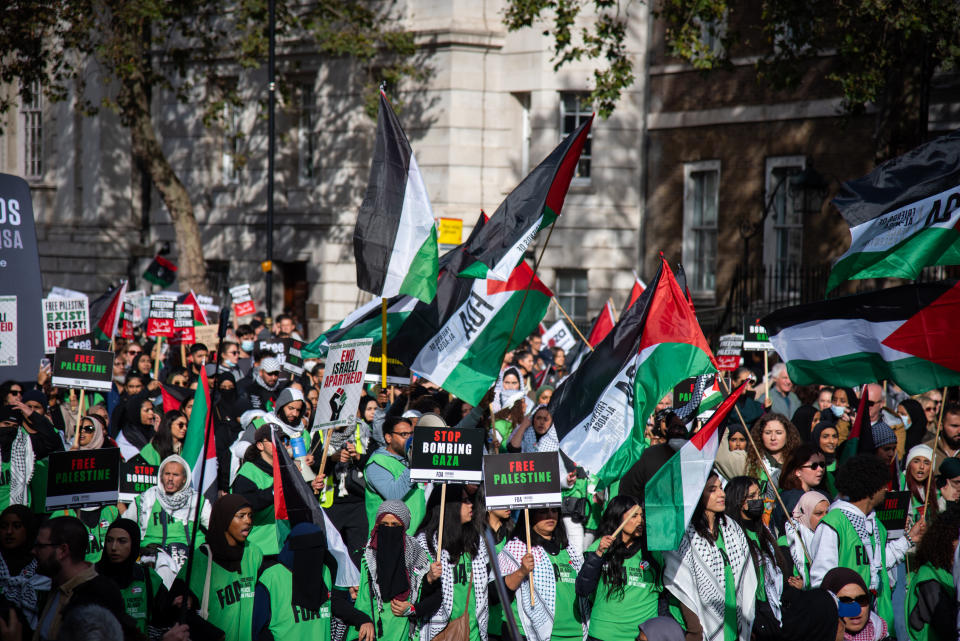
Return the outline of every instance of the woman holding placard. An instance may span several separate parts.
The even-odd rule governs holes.
[[[662,562],[645,549],[645,539],[643,529],[643,514],[638,501],[631,496],[619,495],[611,500],[603,515],[599,530],[601,538],[590,546],[576,580],[576,591],[578,595],[589,598],[592,604],[589,626],[589,640],[633,639],[640,624],[659,615],[661,600],[666,601],[662,580]]]
[[[586,635],[585,621],[575,587],[577,575],[583,564],[583,555],[570,545],[557,507],[524,510],[521,514],[515,530],[517,534],[509,540],[498,556],[498,563],[508,590],[516,593],[511,607],[520,627],[521,634],[531,641],[582,641]],[[522,537],[529,530],[530,549]]]
[[[427,507],[427,517],[419,529],[416,540],[426,550],[431,562],[439,558],[441,562],[442,605],[430,619],[422,624],[420,641],[431,641],[436,638],[452,641],[458,639],[474,641],[487,639],[488,607],[487,591],[488,583],[488,556],[473,514],[473,498],[463,485],[454,484],[446,486],[445,492],[442,488],[434,488]],[[445,495],[445,501],[441,506],[441,498]]]

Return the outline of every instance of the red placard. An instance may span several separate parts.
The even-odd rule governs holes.
[[[243,302],[234,304],[233,306],[234,310],[234,315],[237,317],[251,315],[257,311],[253,300]]]
[[[716,356],[719,370],[726,372],[731,372],[736,370],[739,366],[741,356]]]

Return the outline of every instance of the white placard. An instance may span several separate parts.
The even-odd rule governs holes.
[[[55,353],[58,346],[64,339],[90,332],[88,300],[86,296],[75,298],[62,298],[52,296],[43,300],[44,345],[44,352],[48,354]]]
[[[363,393],[364,375],[366,371],[373,339],[357,339],[331,344],[326,358],[324,377],[321,383],[313,427],[321,430],[355,424],[356,412]]]
[[[0,296],[0,366],[18,366],[17,321],[17,296]]]
[[[544,345],[551,348],[558,347],[562,349],[566,352],[572,349],[576,344],[576,340],[562,319],[555,322],[541,337]]]

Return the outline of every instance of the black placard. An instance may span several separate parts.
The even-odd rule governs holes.
[[[59,343],[58,348],[65,348],[77,350],[94,350],[104,347],[104,342],[99,340],[93,332],[66,338]]]
[[[47,494],[45,507],[46,511],[68,508],[75,508],[116,503],[118,498],[120,451],[117,447],[108,449],[76,450],[51,453],[48,458]]]
[[[460,429],[449,427],[418,427],[414,429],[410,473],[410,481],[429,481],[443,483],[480,483],[483,478],[483,450],[485,431],[476,428]]]
[[[90,350],[59,347],[56,352],[52,372],[52,384],[56,387],[82,389],[95,391],[110,392],[112,381],[115,354],[111,351]]]
[[[147,322],[146,333],[147,337],[164,337],[168,338],[174,335],[174,321],[175,315],[176,297],[172,297],[163,295],[153,295],[150,299],[150,303],[149,314]]]
[[[410,382],[411,371],[399,360],[392,357],[388,352],[387,363],[387,385],[408,385]],[[380,341],[374,341],[371,349],[371,353],[364,379],[367,382],[381,383],[382,379],[382,361],[381,357],[382,345]]]
[[[559,457],[555,451],[542,453],[515,453],[488,455],[483,457],[484,470],[483,474],[487,509],[516,509],[557,506],[561,506],[561,495]]]
[[[257,342],[257,346],[261,352],[265,353],[269,352],[276,358],[282,362],[285,358],[285,340],[277,339],[275,340],[262,340]]]
[[[744,322],[743,343],[741,348],[745,351],[773,351],[774,349],[769,339],[766,328],[759,324],[759,318],[745,317]]]
[[[902,491],[900,492],[887,492],[883,502],[876,510],[876,516],[887,530],[889,539],[898,538],[903,535],[904,530],[910,506],[910,491]]]
[[[691,402],[696,391],[696,377],[692,377],[682,381],[674,387],[672,393],[673,397],[672,408],[680,408]],[[689,416],[696,416],[697,411],[699,406],[685,415]]]
[[[120,463],[119,500],[126,502],[132,502],[138,495],[157,484],[158,465],[152,465],[146,462],[141,455],[137,454],[130,459]]]
[[[284,360],[282,368],[298,376],[303,374],[304,369],[303,364],[304,360],[302,354],[304,343],[299,340],[291,338],[284,339]]]

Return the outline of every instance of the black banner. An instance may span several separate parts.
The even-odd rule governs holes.
[[[75,349],[59,347],[55,355],[52,373],[52,384],[57,387],[83,389],[97,391],[110,392],[111,387],[115,354],[110,351]]]
[[[262,353],[271,354],[282,362],[285,357],[285,351],[286,349],[284,340],[277,339],[268,341],[264,340],[257,341],[257,346]]]
[[[435,482],[478,483],[483,480],[483,448],[485,436],[484,430],[475,428],[461,429],[450,427],[418,427],[414,429],[410,473],[411,481]]]
[[[745,317],[742,347],[743,351],[773,351],[772,343],[769,340],[768,332],[764,326],[760,324],[760,318]]]
[[[285,356],[282,368],[298,376],[303,374],[304,369],[303,364],[304,360],[302,354],[304,343],[299,340],[291,338],[284,339]]]
[[[42,286],[33,210],[29,186],[23,179],[12,175],[0,174],[0,380],[36,380],[38,364],[44,356],[44,341],[42,309]]]
[[[903,491],[901,492],[887,492],[883,502],[880,507],[876,509],[876,515],[878,519],[888,531],[888,538],[892,539],[902,537],[908,515],[911,497],[909,491]]]
[[[66,338],[59,343],[58,349],[63,348],[74,350],[100,350],[107,351],[109,342],[98,340],[96,333],[89,333]]]
[[[117,447],[106,449],[78,450],[51,453],[48,458],[47,493],[45,511],[117,503],[118,497],[120,451]]]
[[[128,460],[120,463],[119,496],[119,501],[131,502],[140,494],[156,484],[159,466],[149,464],[138,454]]]
[[[543,453],[515,453],[488,455],[483,457],[484,470],[483,474],[487,509],[516,509],[557,506],[561,506],[561,493],[559,459],[557,452]]]

